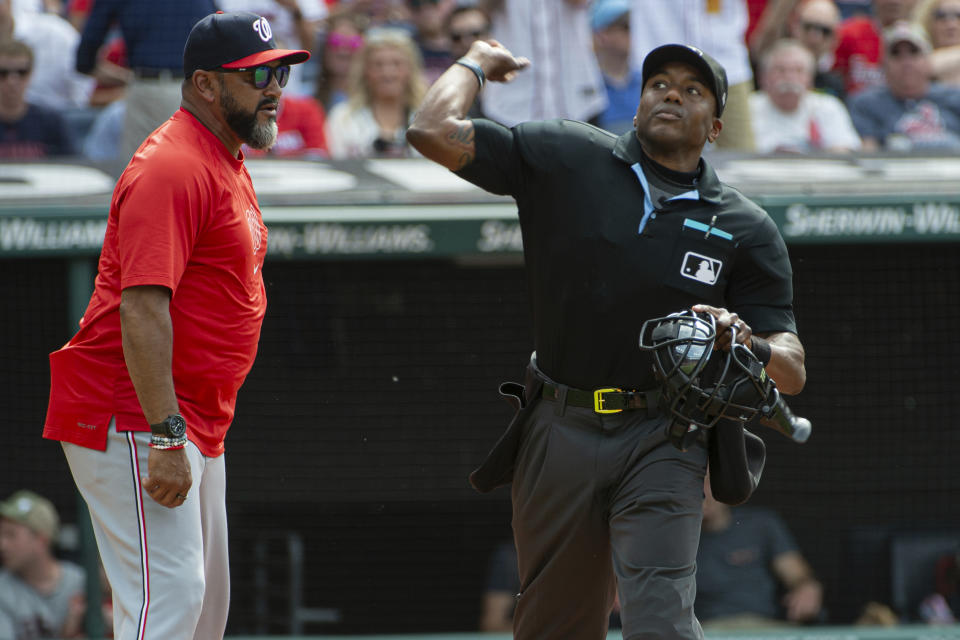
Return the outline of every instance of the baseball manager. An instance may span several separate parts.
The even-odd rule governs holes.
[[[93,294],[74,338],[50,356],[51,388],[44,437],[61,441],[73,477],[89,508],[101,558],[114,595],[114,632],[121,640],[212,640],[224,636],[230,593],[226,527],[224,438],[233,418],[237,394],[255,358],[266,301],[261,271],[268,238],[240,145],[267,149],[277,137],[277,106],[292,65],[307,60],[307,51],[277,49],[268,21],[253,13],[217,13],[201,19],[191,30],[183,52],[182,107],[144,141],[116,183]]]

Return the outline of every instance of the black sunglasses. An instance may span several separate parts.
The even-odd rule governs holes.
[[[267,65],[261,65],[256,67],[240,68],[235,69],[221,68],[218,71],[225,72],[253,72],[252,83],[255,88],[260,89],[266,88],[270,83],[272,78],[276,78],[279,87],[283,88],[287,84],[290,74],[290,65],[282,65],[275,67],[271,67]]]
[[[470,39],[475,40],[479,39],[486,34],[486,31],[480,30],[481,31],[458,32],[450,32],[450,40],[455,43],[459,43],[466,39]]]
[[[31,68],[0,68],[0,80],[6,80],[9,75],[13,74],[17,74],[20,78],[24,78],[31,73]]]
[[[802,25],[803,29],[807,31],[817,31],[824,37],[829,37],[835,32],[833,27],[817,23],[809,22],[803,22]]]

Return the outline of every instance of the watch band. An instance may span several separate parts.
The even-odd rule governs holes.
[[[178,413],[167,416],[161,423],[150,424],[151,435],[167,438],[179,439],[185,436],[186,424],[184,418]]]

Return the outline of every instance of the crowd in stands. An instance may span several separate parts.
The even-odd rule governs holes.
[[[279,46],[309,49],[312,60],[294,70],[278,112],[279,141],[271,150],[250,155],[341,159],[414,156],[402,134],[430,84],[476,40],[493,38],[532,60],[532,67],[509,84],[488,83],[470,113],[511,125],[527,120],[560,117],[584,120],[618,134],[631,130],[640,88],[639,63],[647,51],[668,41],[683,41],[708,51],[725,66],[731,89],[716,150],[789,154],[889,151],[948,151],[960,147],[960,0],[674,0],[652,6],[644,0],[163,0],[0,0],[0,159],[27,159],[79,155],[96,162],[126,162],[149,132],[179,108],[182,46],[187,33],[198,18],[217,9],[253,11],[267,18]]]

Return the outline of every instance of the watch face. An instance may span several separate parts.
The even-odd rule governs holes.
[[[175,415],[168,418],[166,422],[171,436],[175,438],[179,438],[185,435],[186,425],[184,418],[179,415]]]

